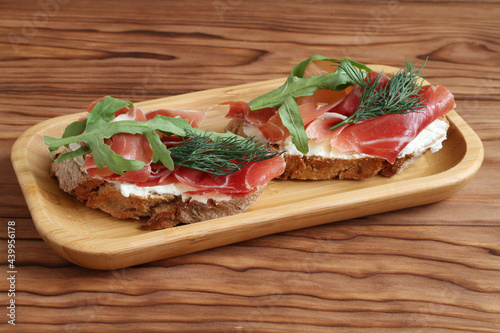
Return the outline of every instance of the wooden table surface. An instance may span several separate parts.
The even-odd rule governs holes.
[[[261,0],[153,1],[0,0],[0,153],[1,283],[0,330],[26,332],[160,332],[500,332],[500,80],[500,1],[265,1]],[[61,258],[38,236],[10,161],[11,148],[17,137],[32,125],[52,117],[83,111],[93,99],[108,94],[135,102],[287,76],[292,66],[314,53],[337,58],[347,56],[362,62],[399,66],[408,58],[420,63],[429,58],[424,72],[432,83],[445,85],[456,95],[456,110],[481,138],[486,153],[482,167],[469,184],[448,199],[433,204],[263,237],[201,252],[114,271],[95,271],[74,265]],[[8,250],[9,224],[15,228],[15,274],[9,273]]]

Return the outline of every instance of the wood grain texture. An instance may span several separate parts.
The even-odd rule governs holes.
[[[7,221],[16,221],[16,327],[5,323],[8,299],[3,292],[0,330],[26,332],[93,332],[97,331],[194,332],[500,332],[500,182],[497,177],[500,160],[500,26],[497,1],[272,1],[225,0],[128,2],[107,0],[79,2],[74,0],[16,1],[0,1],[0,186],[0,237],[1,269],[7,273]],[[13,140],[34,124],[56,116],[80,112],[96,97],[109,94],[136,102],[191,92],[283,77],[295,63],[315,53],[335,57],[348,56],[363,62],[399,66],[408,57],[420,63],[429,56],[425,72],[431,82],[446,85],[457,97],[457,111],[482,139],[485,151],[484,164],[470,183],[451,198],[434,204],[267,236],[241,243],[125,269],[103,272],[76,267],[55,254],[36,232],[9,159]],[[9,290],[6,279],[1,279],[0,290]]]

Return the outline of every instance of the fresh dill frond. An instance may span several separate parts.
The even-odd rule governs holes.
[[[180,144],[169,148],[170,153],[175,165],[183,166],[194,169],[210,173],[217,177],[231,174],[241,169],[250,162],[254,162],[261,161],[275,157],[281,154],[281,153],[254,138],[247,139],[237,136],[224,137],[214,136],[209,131],[202,132],[186,131],[186,136]]]
[[[330,128],[330,131],[347,124],[353,124],[363,120],[366,120],[382,116],[386,114],[407,113],[417,111],[424,108],[427,101],[422,99],[421,89],[423,84],[423,76],[419,75],[425,64],[419,69],[415,69],[416,65],[412,65],[411,62],[405,62],[405,66],[393,75],[392,79],[385,83],[380,83],[383,76],[382,72],[372,79],[366,79],[367,75],[363,70],[354,67],[348,63],[344,63],[340,65],[344,70],[356,83],[360,90],[360,104],[352,115],[341,122]]]

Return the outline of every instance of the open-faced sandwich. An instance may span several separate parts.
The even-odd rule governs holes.
[[[315,55],[295,66],[284,84],[279,88],[250,101],[230,101],[227,117],[232,119],[225,129],[239,135],[258,138],[285,152],[286,169],[278,178],[313,180],[338,178],[343,179],[357,179],[368,178],[377,174],[392,176],[406,168],[428,151],[436,152],[442,147],[449,125],[445,115],[455,107],[454,98],[450,91],[442,86],[425,85],[419,70],[407,62],[397,73],[375,72],[365,65],[347,58],[333,59]]]
[[[92,208],[101,210],[121,219],[149,217],[141,226],[145,229],[163,229],[182,223],[192,223],[244,212],[258,198],[269,181],[283,173],[285,164],[280,152],[251,138],[244,138],[231,133],[217,133],[199,129],[198,125],[204,118],[204,112],[192,111],[155,110],[145,113],[132,103],[107,96],[92,103],[88,109],[88,115],[68,126],[61,138],[45,137],[45,141],[54,159],[50,173],[58,179],[61,188]]]

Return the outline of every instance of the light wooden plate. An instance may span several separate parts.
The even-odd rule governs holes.
[[[78,265],[89,268],[106,270],[121,268],[190,253],[275,233],[338,221],[440,201],[450,196],[464,186],[478,170],[483,160],[483,148],[480,139],[456,112],[452,111],[448,115],[451,125],[443,149],[434,154],[425,154],[414,166],[391,178],[375,177],[365,180],[289,181],[271,181],[258,201],[243,214],[157,231],[144,231],[140,229],[140,222],[135,220],[119,220],[99,211],[90,209],[59,189],[57,181],[49,176],[48,172],[51,161],[43,136],[60,136],[65,126],[81,116],[76,114],[51,119],[35,125],[19,137],[12,148],[12,162],[36,227],[42,238],[61,256]],[[249,100],[281,85],[284,80],[279,79],[193,93],[138,103],[145,110],[159,108],[205,110],[207,118],[202,127],[217,131],[222,130],[227,122],[224,117],[228,107],[216,105],[227,100]],[[395,70],[391,67],[371,66],[375,69]]]

